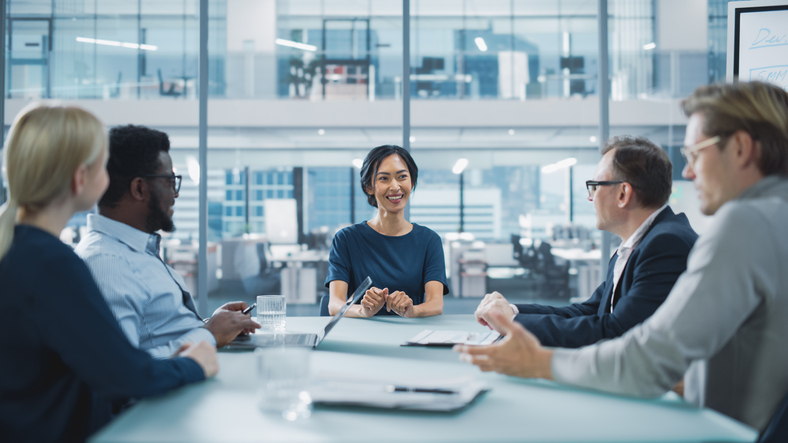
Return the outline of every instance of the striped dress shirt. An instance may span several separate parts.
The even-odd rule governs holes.
[[[203,327],[203,322],[193,310],[193,302],[187,299],[192,309],[186,306],[183,291],[189,291],[182,277],[160,259],[159,249],[161,238],[158,234],[148,234],[123,223],[92,213],[88,218],[88,233],[80,242],[75,251],[86,263],[122,329],[132,344],[158,358],[168,358],[187,342],[197,343],[207,341],[215,346],[216,342],[212,333]]]

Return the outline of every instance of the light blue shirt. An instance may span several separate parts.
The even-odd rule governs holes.
[[[75,251],[86,263],[122,329],[132,344],[158,358],[168,358],[187,342],[198,343],[204,340],[216,346],[214,335],[205,328],[202,320],[184,304],[182,291],[189,291],[182,277],[160,259],[159,248],[161,237],[157,234],[147,234],[128,225],[99,215],[92,214],[88,216],[88,233],[80,242]]]

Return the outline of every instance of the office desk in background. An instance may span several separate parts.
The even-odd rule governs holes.
[[[259,412],[256,405],[255,384],[256,363],[252,352],[219,352],[220,373],[216,378],[200,384],[189,386],[159,398],[141,401],[97,434],[92,442],[475,442],[531,441],[548,442],[646,442],[693,441],[752,442],[758,436],[754,430],[711,410],[694,408],[673,394],[654,400],[633,399],[575,389],[542,380],[528,380],[481,372],[474,367],[458,361],[458,356],[449,349],[399,347],[402,342],[424,329],[484,331],[469,314],[416,319],[393,317],[366,319],[343,319],[312,354],[312,371],[330,371],[348,374],[434,377],[452,377],[471,374],[487,383],[493,389],[468,408],[456,413],[435,413],[372,409],[357,407],[316,407],[310,419],[293,422]],[[316,332],[328,321],[324,316],[287,318],[287,330]]]

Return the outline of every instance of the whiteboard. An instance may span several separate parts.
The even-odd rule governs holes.
[[[768,1],[729,2],[728,7],[728,33],[727,76],[728,81],[762,81],[777,85],[788,91],[788,0],[776,1]]]

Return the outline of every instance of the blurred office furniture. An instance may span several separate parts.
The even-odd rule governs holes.
[[[322,226],[322,227],[313,229],[307,234],[306,241],[308,249],[313,250],[329,250],[333,239],[333,235],[329,237],[329,230],[327,226]]]
[[[603,280],[601,272],[601,267],[598,259],[594,259],[590,260],[586,260],[581,264],[576,265],[577,271],[577,291],[576,300],[570,300],[573,302],[581,302],[587,300],[599,286]]]
[[[411,76],[412,84],[412,88],[416,95],[424,97],[428,97],[441,95],[441,88],[450,85],[454,87],[452,91],[445,91],[448,93],[442,95],[456,95],[457,85],[445,81],[455,77],[442,74],[445,69],[444,58],[432,57],[422,57],[422,63],[420,67],[413,67],[414,75]],[[461,75],[460,81],[464,82],[465,76]]]
[[[463,297],[483,297],[486,293],[487,264],[485,258],[484,249],[474,245],[463,252],[459,262],[459,273],[460,277],[459,281],[458,296]]]
[[[513,258],[517,260],[523,268],[527,269],[538,279],[537,288],[541,297],[569,298],[570,294],[569,287],[569,273],[570,265],[568,261],[560,258],[557,259],[551,251],[552,247],[548,242],[533,240],[526,242],[528,246],[524,246],[519,235],[512,235],[511,240],[513,247]]]
[[[341,98],[364,100],[368,98],[374,101],[374,92],[375,76],[371,48],[372,33],[370,29],[370,20],[361,18],[340,18],[338,19],[324,19],[322,28],[321,75],[320,82],[322,87],[321,92],[323,100]],[[360,28],[356,29],[359,22]]]
[[[222,280],[225,285],[240,287],[244,292],[246,296],[253,296],[267,294],[281,294],[281,277],[278,270],[269,265],[267,254],[267,244],[264,236],[245,235],[241,237],[222,240]]]
[[[122,71],[119,71],[117,81],[113,88],[109,91],[109,96],[112,98],[117,98],[120,96],[121,88]]]
[[[269,249],[271,262],[281,267],[280,271],[281,279],[281,293],[285,295],[288,303],[304,303],[313,304],[317,302],[317,269],[313,266],[305,266],[305,264],[318,262],[328,255],[315,251],[305,250],[305,246],[298,243],[297,203],[295,199],[265,199],[264,204],[266,234],[269,244]]]
[[[447,234],[445,238],[445,252],[448,259],[447,275],[449,279],[450,293],[457,297],[484,297],[486,289],[486,263],[484,255],[484,243],[476,241],[474,235],[469,232]]]
[[[584,57],[580,56],[568,56],[560,58],[560,67],[564,74],[564,78],[569,80],[569,95],[581,94],[584,97],[587,93],[585,86],[586,77],[584,74]]]
[[[552,246],[580,245],[590,240],[591,235],[590,231],[587,227],[570,223],[562,224],[549,223],[546,227],[546,235],[550,238]]]
[[[264,204],[265,222],[265,230],[268,241],[271,245],[298,245],[297,211],[296,199],[267,199],[262,203]]]
[[[195,244],[183,244],[177,240],[164,242],[162,249],[165,262],[169,264],[178,274],[182,276],[188,288],[183,288],[190,292],[192,296],[196,298],[198,291],[198,265],[197,261],[198,253],[198,246]],[[207,277],[208,293],[219,288],[219,282],[217,277],[218,261],[220,246],[213,242],[209,242],[207,246]]]
[[[325,294],[321,296],[320,302],[320,306],[319,315],[322,316],[330,316],[329,307],[330,296],[329,294]]]
[[[282,292],[286,297],[288,303],[296,303],[315,304],[317,301],[317,294],[316,290],[317,286],[317,273],[315,267],[302,267],[303,262],[300,258],[298,263],[302,265],[295,265],[295,262],[288,262],[287,266],[281,268],[281,282]]]
[[[786,394],[769,423],[760,435],[756,443],[783,443],[788,442],[788,394]]]
[[[159,94],[162,96],[168,96],[177,97],[181,95],[181,92],[175,90],[176,83],[172,82],[169,83],[169,87],[165,91],[165,83],[162,74],[161,69],[157,69],[159,84]]]

